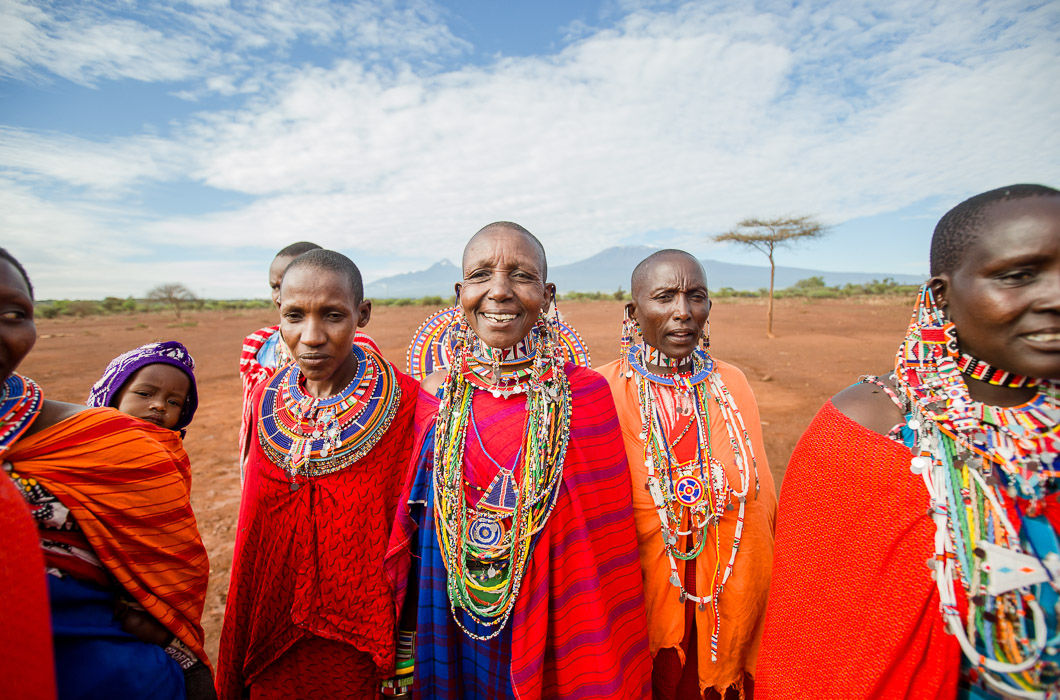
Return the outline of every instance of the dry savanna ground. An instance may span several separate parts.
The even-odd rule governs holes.
[[[186,344],[196,359],[200,405],[185,441],[194,474],[192,501],[211,561],[210,585],[204,618],[208,652],[215,658],[228,581],[240,494],[236,447],[241,398],[238,361],[242,337],[256,329],[276,322],[271,309],[239,312],[191,312],[179,324],[171,314],[145,314],[38,321],[39,342],[19,370],[40,382],[49,398],[81,403],[111,357],[146,342],[175,339]],[[756,393],[760,407],[769,462],[779,486],[792,447],[823,401],[864,374],[885,372],[892,364],[896,345],[908,321],[912,299],[882,297],[847,300],[780,300],[777,304],[774,340],[765,338],[765,308],[763,300],[717,300],[711,313],[712,353],[742,368]],[[595,365],[603,364],[616,357],[622,306],[620,302],[594,301],[561,303],[562,312],[589,344]],[[376,339],[385,355],[403,369],[406,349],[412,331],[433,308],[417,307],[377,307],[367,331]]]

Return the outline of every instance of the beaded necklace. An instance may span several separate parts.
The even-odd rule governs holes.
[[[12,372],[0,385],[0,454],[18,440],[31,425],[38,415],[43,399],[42,390],[34,380]]]
[[[465,492],[464,453],[469,422],[475,432],[472,401],[476,390],[491,390],[479,385],[483,378],[473,370],[466,344],[462,347],[460,368],[447,372],[436,422],[433,470],[434,514],[441,552],[447,573],[447,592],[454,621],[469,638],[486,641],[500,634],[513,611],[537,533],[545,526],[558,498],[570,430],[571,402],[570,387],[549,333],[542,331],[540,348],[527,374],[517,381],[526,397],[527,416],[516,459],[510,470],[502,467],[486,453],[499,470],[474,507],[469,505]],[[476,626],[487,628],[485,635],[471,631],[458,611],[462,611]],[[509,387],[508,377],[501,376],[496,383]]]
[[[693,351],[688,371],[665,375],[654,374],[645,365],[646,353],[641,345],[633,345],[628,352],[629,378],[636,374],[642,425],[640,438],[644,446],[644,460],[647,471],[647,485],[660,519],[662,540],[671,568],[670,583],[679,589],[679,601],[691,600],[703,610],[710,605],[713,621],[711,639],[712,661],[716,662],[720,621],[717,605],[719,597],[732,572],[740,543],[752,473],[757,494],[759,486],[756,460],[752,443],[738,406],[714,367],[713,359],[700,348]],[[672,387],[678,394],[691,398],[697,441],[695,458],[681,464],[672,452],[684,433],[671,446],[655,394],[658,386]],[[677,561],[695,560],[704,550],[710,528],[714,528],[715,564],[707,594],[697,595],[686,591],[679,576]],[[730,486],[722,463],[711,454],[710,403],[719,406],[740,479],[739,490]],[[738,509],[732,547],[724,571],[717,528],[724,511],[733,509],[735,501]],[[690,538],[691,549],[679,549],[679,538]]]
[[[465,325],[462,310],[457,306],[435,312],[427,317],[415,331],[406,353],[406,358],[409,374],[421,381],[434,371],[447,370],[456,363],[461,352],[463,338],[459,337]],[[588,347],[576,330],[557,314],[552,323],[555,329],[555,345],[563,352],[565,359],[581,366],[590,367],[591,363]],[[483,345],[481,349],[476,351],[486,365],[492,365],[492,359],[489,355],[490,350]],[[478,345],[478,340],[474,339],[473,344]]]
[[[1053,553],[1041,559],[1031,539],[1036,528],[1029,519],[1039,515],[1051,478],[1056,478],[1056,456],[1060,449],[1060,383],[1037,380],[1038,393],[1030,402],[1010,407],[989,406],[972,399],[961,375],[956,328],[935,305],[931,289],[922,287],[907,334],[896,356],[895,379],[908,426],[916,436],[909,470],[923,478],[935,527],[935,557],[929,561],[938,590],[943,621],[984,684],[994,691],[1017,698],[1047,698],[1060,691],[1060,671],[1056,648],[1060,638],[1049,639],[1042,597],[1054,599],[1060,577],[1060,559]],[[968,614],[962,620],[956,590],[958,580],[968,599]],[[1012,523],[1016,515],[1022,531]]]
[[[1007,372],[994,367],[983,361],[961,352],[956,363],[959,370],[962,374],[993,385],[1014,388],[1019,388],[1033,384],[1038,381],[1034,378]]]
[[[400,403],[400,390],[393,368],[373,352],[353,344],[351,351],[357,361],[355,376],[348,385],[334,396],[319,398],[306,394],[301,386],[304,381],[296,363],[284,366],[270,380],[262,396],[258,433],[260,443],[270,460],[289,474],[294,491],[300,486],[296,479],[326,475],[347,467],[368,453],[387,431]]]

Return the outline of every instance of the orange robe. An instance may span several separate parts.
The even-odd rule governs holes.
[[[711,663],[710,637],[713,623],[710,608],[695,611],[699,686],[701,691],[713,688],[720,692],[741,682],[745,673],[753,675],[761,638],[773,556],[773,542],[777,505],[776,492],[764,449],[757,403],[742,371],[716,359],[716,368],[740,410],[757,458],[759,490],[755,498],[753,476],[747,499],[744,528],[733,571],[719,598],[720,621],[718,662]],[[676,648],[683,662],[686,651],[680,647],[685,636],[685,608],[696,604],[679,600],[679,589],[670,583],[671,567],[664,549],[658,513],[646,486],[647,470],[644,461],[644,444],[639,435],[642,429],[637,382],[625,376],[623,364],[617,360],[597,369],[608,381],[615,402],[632,479],[633,503],[645,594],[650,652],[654,658],[661,649]],[[709,528],[706,546],[695,562],[697,590],[704,592],[713,575],[720,550],[720,577],[730,557],[738,510],[724,512],[717,529]],[[720,407],[710,399],[711,454],[723,464],[729,484],[739,489],[740,479]],[[694,456],[696,433],[694,424],[676,448],[678,459]],[[691,417],[679,417],[672,438],[676,438]],[[684,583],[686,566],[678,559],[678,572]],[[716,549],[715,531],[720,540]]]
[[[201,621],[209,572],[207,556],[190,503],[190,464],[178,432],[155,427],[111,408],[89,408],[17,442],[3,456],[21,476],[35,478],[70,510],[91,546],[112,577],[150,613],[204,662],[209,663],[204,651]]]

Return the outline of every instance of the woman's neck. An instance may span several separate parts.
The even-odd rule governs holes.
[[[653,373],[664,375],[687,371],[692,368],[692,357],[691,353],[680,358],[672,358],[645,342],[642,359],[646,368]]]
[[[974,400],[991,406],[1008,407],[1028,402],[1037,394],[1038,389],[1033,386],[1025,386],[1016,388],[996,385],[979,380],[966,375],[962,375],[969,392],[969,396]]]

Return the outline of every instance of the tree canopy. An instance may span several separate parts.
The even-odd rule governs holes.
[[[784,217],[773,219],[748,218],[739,222],[735,228],[725,233],[714,236],[716,242],[733,242],[753,247],[766,255],[770,264],[770,277],[767,318],[767,337],[774,337],[773,328],[773,313],[775,266],[774,254],[777,247],[785,246],[798,239],[820,237],[828,228],[812,217],[808,216]]]
[[[150,290],[147,295],[148,299],[161,302],[170,306],[173,308],[177,318],[181,319],[181,310],[186,305],[190,305],[197,301],[197,296],[182,284],[176,283],[167,283],[155,287]]]

